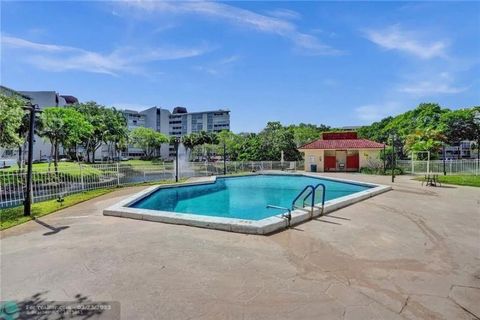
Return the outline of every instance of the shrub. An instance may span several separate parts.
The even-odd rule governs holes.
[[[363,167],[361,168],[360,169],[360,173],[366,174],[379,175],[391,175],[392,173],[392,169],[386,169],[386,171],[384,173],[383,168],[373,167]],[[398,167],[394,169],[395,176],[396,175],[403,175],[404,173],[403,169]]]

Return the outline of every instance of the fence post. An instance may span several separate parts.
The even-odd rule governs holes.
[[[82,163],[79,163],[80,176],[81,182],[81,189],[83,192],[84,188],[84,180],[82,167]]]
[[[117,173],[117,186],[120,186],[120,173],[119,162],[116,163]]]
[[[413,156],[414,158],[414,154],[412,151],[411,158],[411,173],[414,174],[414,160]]]

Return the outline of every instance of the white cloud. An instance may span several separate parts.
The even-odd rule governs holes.
[[[182,59],[201,55],[211,50],[206,46],[195,48],[176,48],[172,47],[156,48],[123,48],[114,50],[109,53],[101,53],[74,47],[51,44],[46,44],[34,42],[23,39],[10,36],[2,35],[1,38],[2,45],[6,48],[19,49],[29,49],[23,51],[29,63],[41,69],[59,72],[59,71],[78,70],[88,72],[114,75],[125,72],[132,73],[143,73],[141,66],[146,63],[154,61]]]
[[[422,40],[419,32],[402,30],[398,25],[394,25],[380,30],[366,30],[366,37],[371,41],[379,46],[388,50],[398,50],[415,56],[424,59],[430,59],[436,57],[447,57],[446,50],[449,43],[443,40],[429,41]]]
[[[236,62],[240,60],[242,58],[238,55],[232,55],[223,58],[217,61],[210,63],[206,65],[202,65],[193,67],[195,70],[207,73],[214,76],[222,75],[228,72]]]
[[[191,1],[177,2],[135,1],[123,1],[116,3],[128,8],[128,14],[132,14],[132,9],[139,9],[143,13],[142,17],[149,13],[154,14],[158,13],[181,14],[191,14],[225,20],[229,23],[253,29],[261,32],[273,34],[289,39],[296,45],[298,49],[302,49],[302,53],[317,55],[331,55],[340,54],[340,51],[322,43],[319,39],[313,36],[299,31],[296,25],[284,18],[275,17],[264,15],[248,10],[225,4],[216,2]],[[157,15],[153,15],[154,19],[158,19]]]
[[[463,92],[469,89],[466,87],[460,87],[453,84],[454,80],[449,73],[444,72],[437,75],[432,75],[425,80],[417,80],[407,84],[402,85],[398,87],[398,91],[420,97],[430,96],[440,94],[454,94]]]
[[[279,8],[280,9],[270,10],[272,11],[267,11],[267,14],[274,17],[282,19],[296,20],[301,18],[301,15],[297,12],[292,10]]]

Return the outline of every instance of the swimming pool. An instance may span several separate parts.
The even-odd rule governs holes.
[[[386,191],[392,187],[354,181],[321,177],[315,174],[284,174],[257,174],[235,177],[204,177],[199,180],[176,185],[152,186],[139,193],[127,198],[104,210],[103,214],[109,216],[116,216],[135,219],[186,225],[244,233],[261,234],[267,234],[310,219]],[[321,192],[316,191],[315,206],[308,205],[304,208],[292,207],[292,200],[308,185],[316,186],[320,183],[326,186],[325,205],[321,206]],[[280,206],[284,209],[268,209],[267,205]],[[291,208],[290,220],[285,218],[285,213]]]
[[[299,175],[256,175],[251,176],[219,178],[213,183],[199,185],[160,189],[134,203],[129,207],[173,212],[194,214],[206,216],[213,216],[251,220],[260,220],[286,211],[269,209],[266,205],[275,205],[290,208],[293,200],[302,190],[307,185],[316,185],[322,182],[326,187],[326,201],[330,200],[372,188],[368,186]]]

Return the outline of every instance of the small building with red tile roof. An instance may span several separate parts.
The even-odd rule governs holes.
[[[357,171],[363,167],[371,166],[380,162],[380,151],[384,148],[384,144],[365,139],[359,139],[356,132],[326,132],[318,139],[306,144],[299,148],[300,152],[304,153],[305,157],[305,171],[311,172],[342,171]]]

